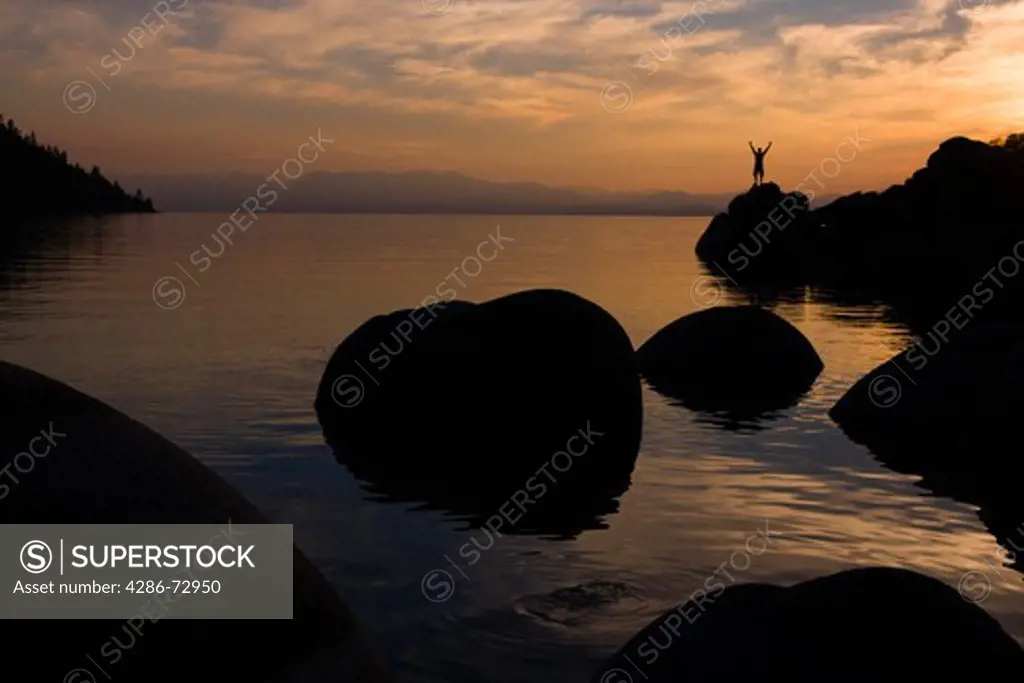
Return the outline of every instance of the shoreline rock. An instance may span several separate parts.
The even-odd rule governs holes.
[[[1020,219],[1024,214],[1024,147],[997,146],[959,136],[944,141],[929,157],[925,165],[903,183],[879,192],[855,192],[801,215],[786,226],[764,224],[768,213],[788,197],[773,183],[755,188],[733,200],[728,213],[716,217],[697,243],[696,254],[713,274],[726,274],[742,287],[772,285],[805,285],[834,291],[840,295],[882,299],[916,322],[935,320],[986,279],[999,292],[997,301],[984,304],[984,317],[1020,319],[1024,294],[1024,277],[1018,276],[1024,262],[1024,230]],[[734,212],[734,207],[755,206],[756,211]]]
[[[37,459],[29,472],[23,472],[0,500],[0,524],[112,523],[261,524],[269,521],[244,497],[188,453],[140,423],[72,387],[22,367],[0,361],[0,467],[4,466],[45,428],[63,434],[47,457]],[[294,552],[294,619],[290,621],[161,620],[145,622],[136,635],[120,621],[0,621],[0,629],[7,651],[0,667],[8,680],[61,680],[74,669],[87,665],[86,653],[98,658],[101,647],[115,635],[121,644],[119,662],[107,662],[115,679],[176,683],[198,677],[207,680],[300,681],[344,681],[352,683],[389,683],[392,679],[359,628],[352,613],[312,563],[296,548]]]

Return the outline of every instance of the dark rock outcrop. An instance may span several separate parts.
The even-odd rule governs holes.
[[[452,513],[474,526],[499,524],[501,533],[547,533],[565,535],[600,526],[600,516],[617,511],[617,499],[628,488],[642,433],[642,398],[634,350],[622,326],[599,306],[566,291],[532,289],[478,304],[455,301],[373,317],[339,344],[326,368],[317,393],[316,407],[326,438],[338,458],[375,493],[391,500],[419,502]]]
[[[890,568],[867,568],[844,571],[786,588],[763,584],[738,585],[703,594],[656,619],[613,656],[591,679],[593,683],[644,680],[654,683],[708,680],[745,680],[755,671],[758,679],[796,681],[860,681],[900,674],[916,680],[941,679],[957,672],[979,678],[1019,671],[1024,664],[1024,651],[990,615],[941,582],[909,570]]]
[[[851,193],[805,215],[806,229],[772,231],[762,253],[756,256],[757,242],[743,250],[738,244],[751,232],[750,222],[782,194],[769,184],[736,198],[759,208],[754,217],[737,220],[716,217],[698,243],[696,253],[712,272],[723,271],[742,286],[787,285],[796,282],[867,299],[879,299],[897,308],[905,319],[918,324],[929,324],[968,294],[984,302],[984,317],[1020,319],[1024,306],[1024,278],[1018,276],[1024,256],[1024,195],[1018,190],[1024,183],[1024,148],[1008,145],[999,146],[959,137],[946,140],[909,179],[882,192]],[[996,299],[980,293],[974,287],[993,289]]]
[[[978,283],[1005,256],[1013,256],[1014,243],[1024,236],[1024,199],[1019,190],[1024,180],[1024,154],[961,137],[946,140],[906,182],[879,193],[858,193],[835,201],[814,212],[828,238],[819,251],[821,271],[817,279],[846,285],[856,284],[884,291],[895,303],[909,307],[938,306],[944,312]]]
[[[1024,327],[977,322],[950,337],[948,343],[931,336],[884,363],[853,385],[831,410],[830,415],[852,439],[868,447],[880,462],[896,472],[921,476],[920,486],[935,494],[980,507],[979,517],[996,539],[1008,551],[1015,568],[1024,571],[1021,528],[1024,517],[1024,499],[1020,494],[1024,465],[1016,445],[1020,442],[1019,417],[1024,407],[1020,386],[1024,381]]]
[[[188,454],[153,431],[104,404],[61,383],[18,366],[0,362],[0,467],[16,476],[17,484],[5,475],[0,510],[1,524],[228,524],[264,524],[269,522],[245,498]],[[49,680],[86,681],[90,678],[74,669],[87,668],[99,680],[103,679],[87,656],[106,668],[113,680],[177,683],[190,680],[311,681],[384,682],[392,680],[359,630],[353,615],[316,569],[297,548],[294,552],[294,620],[288,621],[161,620],[143,623],[138,634],[122,622],[105,620],[41,621],[0,621],[0,636],[4,641],[3,678],[10,681]],[[24,458],[12,466],[12,459],[45,429],[62,434],[47,457],[37,458],[30,469]],[[110,646],[114,636],[121,647]]]
[[[726,413],[743,421],[791,406],[809,389],[823,368],[823,363],[810,342],[799,330],[773,312],[754,306],[722,306],[704,310],[682,317],[661,330],[641,346],[637,353],[641,373],[653,389],[694,410]]]
[[[726,275],[740,282],[761,280],[782,281],[799,281],[806,276],[804,258],[809,245],[816,239],[817,232],[807,197],[797,192],[785,194],[775,182],[752,187],[747,193],[737,196],[730,202],[727,212],[718,214],[698,241],[696,247],[697,256],[707,264],[713,273]]]
[[[934,457],[950,452],[959,439],[978,439],[982,434],[1010,430],[1016,441],[1016,425],[1011,421],[991,419],[1007,410],[1018,415],[1024,404],[1019,387],[1024,378],[1024,326],[976,323],[946,335],[948,342],[939,337],[923,339],[873,370],[853,385],[828,413],[852,439],[866,445],[882,447],[886,444],[917,446],[940,446]]]

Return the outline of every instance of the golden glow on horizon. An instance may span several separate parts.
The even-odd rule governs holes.
[[[647,3],[655,14],[623,11],[587,18],[601,4],[592,0],[455,1],[448,12],[434,17],[412,0],[381,9],[353,0],[298,0],[273,7],[237,3],[172,1],[185,9],[161,23],[148,18],[158,35],[144,35],[130,59],[110,61],[111,53],[132,54],[123,39],[142,22],[144,10],[103,10],[73,1],[45,7],[31,0],[9,0],[0,7],[1,110],[81,161],[115,173],[261,171],[275,168],[285,153],[318,126],[340,143],[324,161],[323,170],[453,170],[487,179],[628,190],[667,189],[718,193],[740,189],[750,181],[748,141],[776,143],[767,161],[769,178],[793,187],[857,130],[872,141],[823,191],[829,193],[880,187],[905,179],[944,138],[959,134],[985,139],[1024,128],[1023,57],[1018,44],[1024,28],[1024,3],[993,3],[969,12],[943,0],[922,0],[914,10],[881,8],[870,20],[857,15],[854,2],[820,6],[807,0],[805,18],[767,15],[764,2],[722,0],[695,32],[667,45],[653,29],[692,15],[691,3]],[[66,85],[79,79],[95,86],[95,106],[85,114],[70,113],[60,99]],[[601,90],[612,80],[630,84],[633,100],[627,111],[612,114],[602,106]],[[777,32],[767,39],[761,29],[766,16]],[[647,53],[646,69],[635,64]]]

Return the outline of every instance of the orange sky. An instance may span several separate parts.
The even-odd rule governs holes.
[[[1024,128],[1024,3],[992,0],[842,0],[707,0],[692,2],[589,0],[134,0],[128,2],[5,0],[0,6],[0,111],[87,165],[98,164],[108,173],[263,171],[274,168],[317,128],[337,141],[321,170],[454,170],[484,178],[627,190],[666,189],[706,192],[729,192],[749,184],[749,141],[775,143],[768,159],[768,177],[792,188],[859,131],[861,150],[840,149],[846,163],[824,162],[823,193],[875,188],[901,181],[945,138],[958,133],[983,139]]]

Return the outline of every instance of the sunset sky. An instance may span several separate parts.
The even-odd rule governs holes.
[[[491,180],[627,190],[664,189],[724,193],[750,184],[749,141],[775,143],[768,160],[768,178],[792,188],[851,135],[870,140],[827,184],[826,193],[877,188],[905,179],[942,140],[958,133],[983,139],[1024,128],[1024,2],[969,0],[684,0],[234,0],[4,0],[0,5],[0,112],[69,151],[74,159],[112,174],[246,171],[270,173],[318,128],[336,141],[317,170],[453,170]]]

